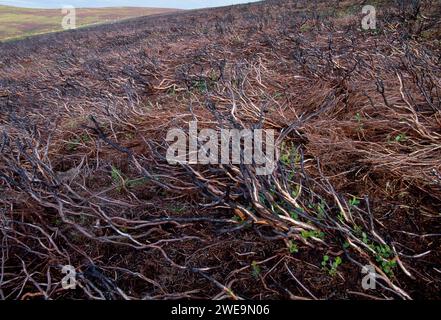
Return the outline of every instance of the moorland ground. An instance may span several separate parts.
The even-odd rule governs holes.
[[[227,298],[278,299],[441,299],[441,85],[440,6],[438,1],[375,1],[378,22],[374,30],[361,29],[363,1],[307,1],[267,1],[262,3],[138,18],[123,22],[46,35],[0,44],[0,240],[1,246],[0,297],[10,299],[58,298],[121,299]],[[258,176],[254,165],[171,165],[164,159],[168,145],[165,139],[169,128],[185,128],[196,119],[200,128],[258,128],[275,129],[278,154],[277,167],[270,176]],[[63,265],[75,266],[79,285],[74,291],[61,288]],[[362,267],[370,264],[376,272],[376,289],[364,290]]]

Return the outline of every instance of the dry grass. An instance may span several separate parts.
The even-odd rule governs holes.
[[[425,1],[420,10],[428,20],[412,19],[410,6],[401,10],[384,0],[376,33],[359,30],[360,16],[342,20],[340,11],[326,11],[325,2],[272,1],[262,4],[190,12],[135,20],[115,26],[102,26],[65,34],[54,34],[0,46],[2,54],[0,92],[0,195],[2,255],[0,270],[0,294],[2,298],[172,299],[176,298],[257,299],[440,298],[441,126],[440,46],[436,38],[426,35],[439,33],[439,8]],[[253,165],[170,166],[165,159],[167,129],[186,126],[196,118],[202,128],[260,127],[277,129],[278,165],[272,176],[257,176]],[[73,292],[61,289],[61,265],[72,264],[79,270],[79,288]],[[361,287],[362,265],[373,264],[378,274],[376,290],[365,292]],[[345,12],[361,12],[360,6],[347,1],[338,7]],[[321,267],[326,255],[332,263],[341,259],[341,265]]]

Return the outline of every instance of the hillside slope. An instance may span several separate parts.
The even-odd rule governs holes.
[[[0,41],[3,40],[24,37],[48,32],[63,31],[62,25],[61,25],[64,15],[61,9],[40,9],[22,8],[0,5]],[[101,23],[112,22],[123,19],[177,11],[174,9],[152,8],[122,7],[113,7],[109,8],[80,8],[76,9],[76,27]]]
[[[174,299],[178,298],[283,299],[404,299],[441,298],[441,80],[440,11],[435,2],[423,1],[421,8],[395,6],[393,1],[377,1],[377,30],[361,30],[362,1],[311,2],[306,1],[270,1],[258,4],[166,14],[66,32],[42,35],[19,41],[0,44],[0,236],[3,263],[0,269],[0,298]],[[191,120],[198,120],[199,128],[274,128],[279,152],[277,167],[269,177],[256,175],[256,165],[171,165],[165,160],[167,131],[172,128],[182,128],[186,133]],[[80,284],[75,291],[61,289],[63,265],[75,266]],[[377,274],[376,290],[362,289],[363,267],[371,265]]]

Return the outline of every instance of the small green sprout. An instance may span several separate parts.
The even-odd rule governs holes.
[[[380,264],[383,271],[389,276],[393,276],[393,270],[396,266],[397,264],[395,260],[393,258],[394,255],[390,247],[387,245],[380,244],[380,245],[373,246],[376,253],[376,261]]]
[[[337,269],[340,264],[341,266],[342,261],[341,257],[337,256],[331,266],[331,270],[329,272],[331,276],[333,276],[337,273]]]
[[[343,223],[345,220],[344,215],[342,211],[340,211],[337,217],[338,220]]]
[[[405,133],[400,133],[393,138],[389,134],[387,137],[387,141],[389,144],[395,142],[395,143],[399,143],[407,141],[408,138],[407,137]]]
[[[280,160],[284,166],[290,166],[292,162],[293,159],[295,164],[296,164],[300,163],[301,157],[299,153],[295,149],[294,145],[290,144],[288,145],[283,142],[281,148],[281,153]]]
[[[258,278],[261,272],[260,266],[258,265],[256,261],[253,261],[251,264],[252,272],[251,272],[253,277]]]
[[[120,192],[122,188],[125,184],[125,181],[121,172],[121,171],[112,165],[111,170],[111,178],[114,184],[115,184],[119,187],[117,187],[117,191]]]
[[[362,115],[360,113],[356,113],[356,115],[354,117],[358,124],[357,129],[357,131],[359,131],[363,130]]]
[[[328,255],[324,255],[322,260],[321,264],[324,270],[325,270],[330,274],[328,275],[334,276],[337,274],[337,270],[340,265],[342,264],[342,260],[340,256],[338,256],[332,261]]]
[[[300,184],[296,185],[294,190],[291,193],[292,197],[295,198],[299,195],[300,191],[300,185],[298,185]]]
[[[290,217],[295,220],[298,220],[299,218],[299,216],[297,212],[295,211],[290,211]]]
[[[361,236],[361,241],[365,244],[371,249],[375,252],[375,259],[380,265],[385,274],[392,277],[394,275],[393,270],[396,266],[397,262],[393,259],[394,255],[390,247],[386,244],[382,244],[376,245],[369,239],[366,232],[362,231],[361,227],[356,226],[354,230],[357,236]]]
[[[117,182],[123,181],[122,174],[120,170],[113,166],[111,168],[111,177],[114,182],[119,183]]]
[[[319,204],[316,205],[317,215],[319,219],[323,219],[325,216],[325,210],[326,204],[322,199]]]
[[[194,88],[201,93],[206,93],[208,90],[209,89],[206,80],[202,79],[198,80],[194,80],[193,83],[193,88]]]
[[[369,240],[366,233],[364,232],[361,233],[362,238],[362,242],[366,244],[369,244]]]
[[[283,98],[283,93],[277,92],[274,96],[273,98],[276,100]]]
[[[406,135],[403,133],[398,134],[395,138],[395,142],[399,142],[398,143],[406,141],[407,139]]]
[[[290,240],[288,243],[289,252],[290,252],[291,254],[298,253],[299,250],[297,244],[294,242]]]
[[[354,227],[354,231],[355,235],[360,236],[362,233],[362,227],[358,225],[355,225]]]
[[[328,255],[324,255],[322,261],[321,265],[325,268],[327,265],[330,258]]]
[[[301,230],[301,235],[304,239],[313,238],[323,239],[325,236],[325,235],[322,231],[318,230],[303,230],[302,232]]]
[[[91,137],[86,133],[84,133],[81,135],[81,139],[83,143],[84,142],[86,143],[91,141]]]
[[[80,146],[82,142],[85,143],[89,142],[91,141],[91,137],[86,133],[82,133],[79,137],[72,138],[68,143],[67,146],[67,150],[70,151],[76,151],[79,146]]]
[[[360,200],[353,196],[352,199],[349,200],[349,205],[352,207],[358,207],[360,204]]]
[[[148,180],[149,179],[142,177],[144,178],[135,179],[127,181],[126,184],[127,187],[132,188],[138,187],[144,185],[145,185]]]
[[[70,151],[76,151],[81,142],[82,141],[78,138],[74,138],[70,140],[67,145],[67,150]]]

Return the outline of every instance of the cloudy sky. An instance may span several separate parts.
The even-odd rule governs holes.
[[[161,0],[86,0],[0,0],[0,4],[34,8],[60,8],[65,5],[71,5],[78,8],[81,7],[97,7],[120,6],[129,6],[152,7],[172,8],[191,9],[197,8],[221,6],[242,3],[253,2],[257,0]]]

